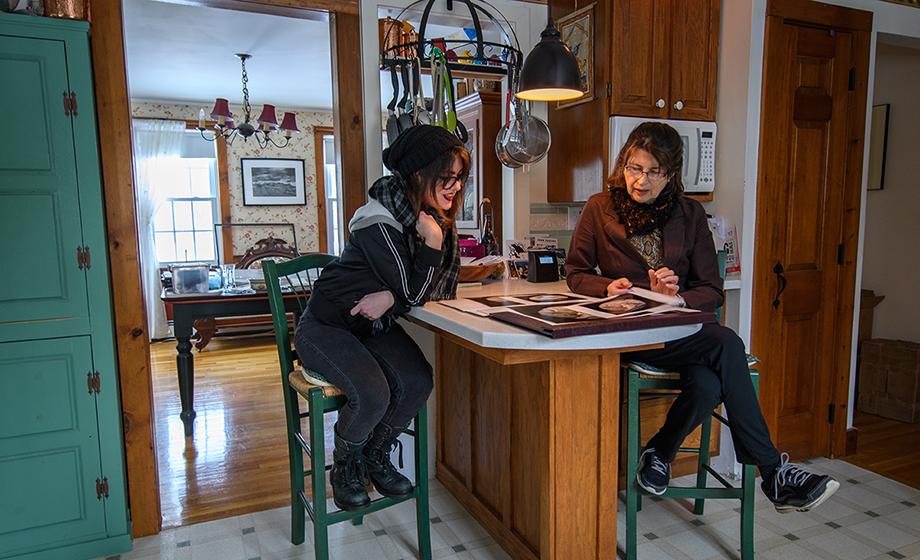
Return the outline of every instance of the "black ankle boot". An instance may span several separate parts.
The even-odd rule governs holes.
[[[376,427],[368,442],[364,447],[364,459],[368,475],[375,488],[384,496],[396,499],[402,499],[410,497],[413,491],[413,486],[407,478],[398,472],[390,460],[390,452],[395,447],[399,447],[400,457],[400,467],[402,467],[402,446],[398,436],[406,428],[395,428],[380,422]]]
[[[352,443],[342,438],[336,433],[334,437],[335,446],[333,455],[334,462],[330,475],[333,492],[334,503],[341,509],[347,511],[355,511],[366,507],[371,503],[365,487],[366,471],[364,463],[363,449],[366,442]]]

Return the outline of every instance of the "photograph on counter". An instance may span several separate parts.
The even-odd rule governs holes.
[[[602,318],[579,309],[573,306],[563,304],[561,305],[535,305],[515,307],[508,310],[550,324],[563,324],[591,320],[597,320]]]
[[[469,298],[461,298],[454,300],[445,300],[438,303],[463,311],[483,316],[487,316],[493,312],[526,306],[567,305],[590,303],[597,299],[572,293],[532,293],[528,294],[498,295]]]

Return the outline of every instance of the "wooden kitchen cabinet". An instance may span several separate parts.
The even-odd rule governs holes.
[[[495,92],[479,91],[457,101],[457,119],[465,125],[469,134],[469,139],[466,145],[471,155],[471,164],[470,177],[464,189],[466,196],[472,195],[475,227],[480,230],[483,226],[478,219],[479,204],[485,197],[491,200],[493,212],[493,235],[500,244],[502,239],[502,168],[495,152],[495,141],[502,124],[501,94]],[[463,229],[462,224],[458,219],[458,229]],[[476,231],[477,238],[480,233]]]
[[[610,115],[691,120],[715,120],[720,6],[719,0],[617,0],[613,5],[612,33],[613,39],[610,52],[611,86]]]

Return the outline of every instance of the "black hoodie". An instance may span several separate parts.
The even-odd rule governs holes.
[[[340,257],[325,267],[313,287],[313,293],[309,302],[309,309],[315,318],[326,324],[346,329],[359,336],[367,336],[386,329],[394,318],[404,314],[413,306],[425,303],[442,257],[442,251],[421,243],[415,248],[418,238],[416,231],[407,231],[384,206],[373,198],[358,210],[349,223],[350,238]],[[378,321],[371,321],[359,315],[351,316],[350,311],[363,296],[386,289],[393,293],[395,303]]]

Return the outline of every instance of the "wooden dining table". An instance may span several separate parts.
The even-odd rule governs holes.
[[[170,290],[164,290],[161,295],[161,300],[172,309],[174,335],[177,341],[177,358],[178,380],[181,404],[180,418],[182,418],[186,438],[193,434],[193,422],[196,415],[194,408],[194,360],[191,341],[194,322],[201,319],[271,314],[267,292],[257,291],[253,293],[241,294],[225,293],[217,290],[204,293],[192,293],[178,294]],[[287,311],[296,315],[301,311],[297,299],[309,298],[308,294],[291,292],[284,295],[285,306]]]

